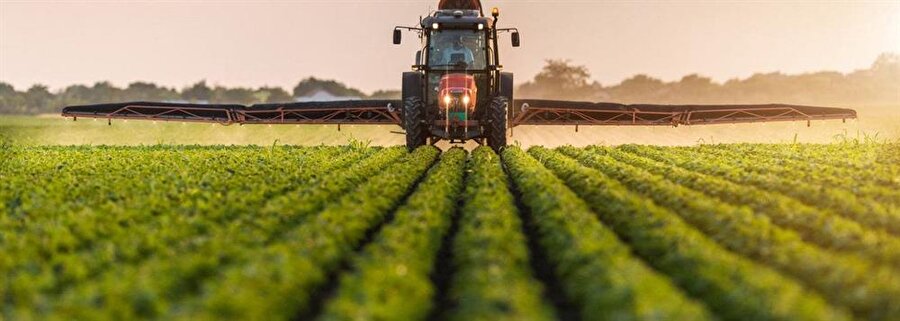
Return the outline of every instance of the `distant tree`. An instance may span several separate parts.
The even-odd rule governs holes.
[[[367,97],[364,93],[357,89],[348,87],[342,83],[332,80],[321,80],[314,77],[310,77],[299,82],[293,89],[293,97],[301,97],[310,95],[319,90],[322,90],[336,96],[351,97]]]
[[[592,100],[602,96],[602,86],[598,83],[590,81],[591,75],[587,68],[583,66],[572,65],[569,60],[547,60],[546,64],[540,73],[531,81],[524,84],[519,87],[519,96],[523,97],[557,99],[569,99]]]
[[[720,85],[713,82],[711,78],[706,77],[696,74],[692,74],[683,77],[679,82],[672,84],[671,96],[669,98],[670,103],[689,104],[712,103],[717,103]]]
[[[0,113],[23,113],[27,112],[26,101],[25,97],[20,92],[16,91],[12,85],[4,82],[0,82]]]
[[[17,92],[11,84],[4,82],[0,81],[0,97],[4,97],[7,95],[15,94]]]
[[[878,101],[887,101],[894,105],[900,105],[900,54],[894,53],[884,53],[878,57],[871,67],[871,74],[854,73],[849,76],[850,80],[847,82],[856,85],[857,91],[865,94],[870,99]],[[861,88],[857,85],[865,85]]]
[[[585,66],[579,66],[571,65],[569,60],[547,60],[546,64],[541,72],[535,76],[534,82],[538,84],[546,84],[547,86],[556,87],[563,90],[570,90],[583,88],[588,86],[591,74]]]
[[[895,74],[900,74],[900,54],[894,53],[882,53],[876,60],[872,65],[871,70],[878,72],[885,72]]]
[[[141,82],[135,82],[130,84],[123,92],[124,99],[130,101],[167,101],[178,100],[181,96],[173,89],[164,87],[160,87],[153,83]]]
[[[254,91],[250,89],[238,87],[236,88],[229,88],[218,86],[213,89],[211,101],[212,103],[231,104],[242,104],[249,105],[257,102],[257,98]]]
[[[653,78],[644,74],[639,74],[625,80],[618,85],[620,87],[629,89],[637,91],[657,91],[662,89],[665,87],[665,83],[659,79]]]
[[[202,80],[189,87],[183,89],[181,93],[181,99],[191,102],[206,102],[212,100],[212,89],[208,87],[205,80]]]
[[[378,90],[371,94],[368,98],[373,99],[401,99],[402,95],[402,92],[398,90]]]
[[[26,91],[24,96],[27,108],[36,112],[52,112],[57,111],[58,106],[52,106],[55,102],[55,96],[51,93],[49,91],[47,86],[36,84],[31,87]]]
[[[763,103],[772,100],[782,100],[785,88],[789,86],[790,81],[790,77],[779,72],[771,73],[757,73],[746,79],[726,84],[726,87],[730,89],[735,97],[741,102],[750,103]]]
[[[122,98],[123,90],[114,86],[110,82],[106,81],[94,83],[94,85],[88,92],[89,100],[88,98],[89,103],[111,103],[120,101],[124,100]]]
[[[262,87],[257,90],[256,96],[258,101],[268,103],[279,103],[290,102],[293,100],[291,96],[288,92],[283,89],[279,87]]]
[[[660,80],[643,74],[639,74],[625,80],[619,84],[607,89],[612,99],[618,102],[629,103],[650,103],[658,101],[666,93],[667,89],[666,84]]]
[[[84,85],[72,85],[65,88],[61,93],[57,95],[61,105],[79,105],[88,104],[92,102],[92,97],[91,88]]]

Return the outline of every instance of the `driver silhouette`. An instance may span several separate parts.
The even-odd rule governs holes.
[[[464,45],[463,37],[459,37],[454,39],[450,47],[444,50],[444,55],[443,60],[444,64],[456,64],[462,62],[468,65],[474,64],[474,56],[472,50],[468,48]]]

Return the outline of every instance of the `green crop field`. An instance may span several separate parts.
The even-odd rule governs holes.
[[[499,155],[486,148],[441,150],[426,146],[409,153],[403,147],[373,147],[361,142],[343,146],[48,146],[0,143],[0,320],[810,320],[899,320],[900,312],[900,144],[847,141],[833,144],[737,144],[664,147],[641,145],[570,147],[509,147]]]

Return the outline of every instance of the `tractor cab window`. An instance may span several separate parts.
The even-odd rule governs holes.
[[[485,69],[486,65],[485,36],[484,32],[472,30],[435,30],[431,32],[429,45],[428,62],[429,67],[436,69],[461,70]]]

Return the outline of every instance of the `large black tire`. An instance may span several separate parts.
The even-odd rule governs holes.
[[[420,97],[414,96],[406,98],[404,101],[403,112],[404,127],[406,131],[406,142],[407,148],[411,151],[427,143],[428,133],[425,121],[425,108],[424,103]]]
[[[407,99],[411,97],[418,97],[421,101],[421,97],[424,97],[423,73],[419,72],[404,72],[402,75],[402,99],[404,104]],[[406,129],[405,115],[404,106],[398,106],[398,109],[400,109],[401,127]]]
[[[489,106],[487,118],[488,122],[487,133],[488,146],[498,153],[507,146],[507,120],[509,101],[507,97],[499,96],[493,98]]]

